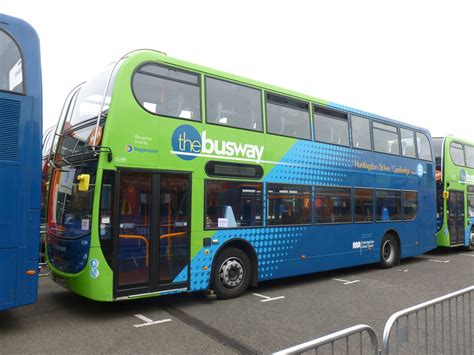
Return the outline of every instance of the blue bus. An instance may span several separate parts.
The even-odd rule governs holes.
[[[22,305],[34,303],[37,297],[41,186],[42,96],[42,87],[39,38],[35,30],[23,20],[2,14],[0,14],[0,185],[2,189],[0,207],[0,311]]]

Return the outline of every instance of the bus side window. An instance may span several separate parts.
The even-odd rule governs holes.
[[[414,137],[414,132],[411,130],[403,128],[400,128],[401,141],[402,147],[402,156],[406,157],[415,158],[416,158],[416,153]]]
[[[0,63],[0,90],[9,91],[17,93],[24,93],[24,77],[21,54],[20,50],[12,38],[4,31],[0,30],[0,47],[2,50],[2,60]]]
[[[206,203],[205,210],[205,229],[214,229],[259,226],[262,225],[262,183],[250,183],[231,181],[209,180],[205,182],[205,199]]]
[[[394,155],[399,155],[399,145],[398,128],[395,126],[384,124],[377,122],[373,122],[372,127],[373,127],[374,147],[374,151]]]
[[[145,110],[154,114],[191,120],[200,121],[200,91],[199,76],[196,74],[179,70],[172,68],[154,64],[145,64],[139,68],[133,77],[132,84],[134,94],[138,102]]]
[[[230,82],[214,78],[206,77],[206,109],[207,115],[206,120],[209,123],[256,131],[262,131],[262,116],[261,91],[256,89]]]
[[[346,113],[335,111],[321,107],[314,106],[314,122],[315,140],[321,142],[345,146],[349,146],[349,128],[348,117]]]
[[[367,150],[371,150],[371,142],[370,127],[370,123],[368,119],[353,115],[351,116],[352,138],[352,144],[354,148],[362,149]]]

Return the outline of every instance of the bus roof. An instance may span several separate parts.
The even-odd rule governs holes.
[[[35,97],[42,97],[41,72],[41,61],[39,53],[40,53],[40,42],[39,37],[35,29],[27,22],[21,19],[0,13],[0,29],[10,34],[19,45],[24,63],[23,64],[25,77],[24,78],[25,86],[27,95]]]

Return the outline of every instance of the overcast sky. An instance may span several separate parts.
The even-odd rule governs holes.
[[[148,48],[164,51],[171,56],[308,94],[317,97],[430,129],[433,137],[450,133],[474,141],[474,112],[471,108],[474,98],[474,3],[468,0],[432,1],[337,0],[319,1],[258,1],[254,0],[218,1],[201,0],[197,1],[141,1],[86,0],[76,1],[0,0],[0,12],[24,19],[35,27],[41,39],[44,103],[44,129],[57,121],[64,99],[72,88],[130,50]]]

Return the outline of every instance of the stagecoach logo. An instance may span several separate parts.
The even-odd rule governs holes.
[[[259,162],[263,155],[264,147],[250,144],[244,144],[231,141],[223,141],[207,137],[206,131],[202,131],[202,137],[197,129],[189,125],[182,125],[176,128],[172,136],[172,149],[171,153],[175,154],[185,160],[190,160],[194,159],[198,156],[224,156],[234,160],[251,161]]]
[[[128,153],[136,152],[141,153],[158,153],[158,150],[156,149],[143,148],[141,147],[133,146],[129,144],[126,144],[124,150]]]
[[[467,174],[469,173],[463,169],[461,169],[460,176],[460,181],[463,183],[473,183],[474,185],[474,175]]]

